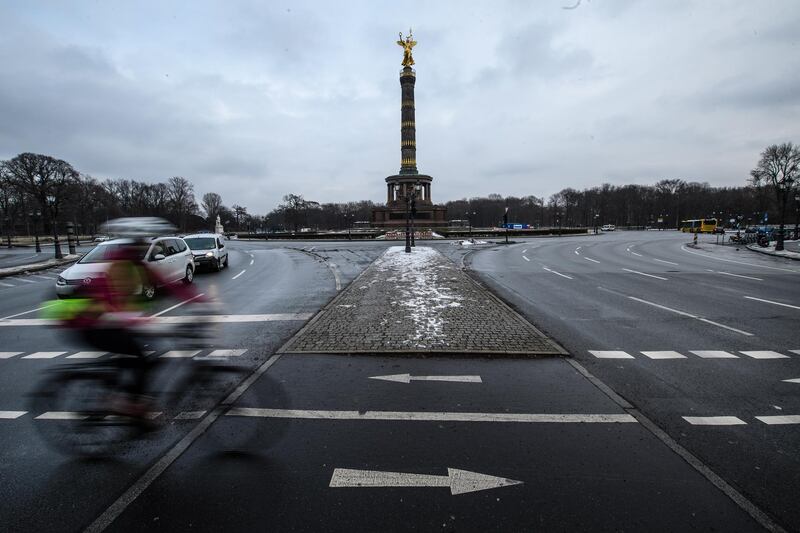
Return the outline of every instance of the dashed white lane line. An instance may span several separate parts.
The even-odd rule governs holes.
[[[745,331],[712,321],[686,312],[675,309],[652,302],[631,296],[628,296],[629,299],[671,312],[679,315],[684,316],[731,331],[747,336],[753,336],[753,334]]]
[[[523,254],[527,253],[528,249],[524,249],[523,251],[522,249],[522,254]]]
[[[800,306],[797,306],[779,302],[748,296],[743,297],[750,300],[758,301],[775,305],[800,310]]]
[[[740,358],[736,355],[726,351],[716,350],[693,350],[689,352],[698,356],[698,357],[710,359],[713,358]]]
[[[758,359],[776,359],[789,358],[789,356],[784,355],[780,353],[773,351],[741,351],[739,352],[751,358]]]
[[[636,252],[631,251],[631,254],[636,255],[634,256],[642,257],[642,254],[640,254]]]
[[[527,261],[530,262],[530,259],[528,258],[524,255],[522,255],[522,258]]]
[[[102,357],[102,356],[107,354],[109,352],[93,351],[82,351],[66,357],[72,359],[89,359]]]
[[[3,282],[0,282],[0,286],[11,287],[15,287],[16,285],[11,284]]]
[[[668,278],[666,278],[638,271],[625,268],[622,268],[623,271],[649,277],[654,278],[661,280],[668,280]]]
[[[551,269],[543,265],[543,269],[547,271],[562,277],[568,279],[572,280],[574,278]]]
[[[736,274],[731,273],[723,271],[717,271],[710,269],[706,269],[706,271],[710,272],[729,276],[734,277],[754,280],[759,281],[764,281],[762,280],[764,279],[751,276]]]
[[[546,414],[512,413],[440,412],[357,411],[297,410],[285,409],[231,408],[225,415],[230,416],[242,416],[266,418],[353,420],[416,421],[491,422],[522,423],[639,423],[632,415],[626,414]]]
[[[651,359],[685,359],[687,357],[675,351],[642,351],[641,353],[647,357]]]
[[[40,420],[82,420],[88,418],[88,415],[79,412],[65,411],[52,411],[43,413],[35,417],[35,419]]]
[[[24,352],[0,352],[0,359],[6,359],[14,357]]]
[[[15,419],[20,417],[27,413],[27,411],[0,411],[0,419]]]
[[[209,355],[209,357],[237,357],[242,355],[248,350],[244,349],[219,349],[212,351]]]
[[[800,355],[800,350],[788,350],[792,353],[798,355]]]
[[[584,256],[581,256],[585,259],[592,262],[597,263],[598,263],[599,265],[600,261]]]
[[[794,379],[790,379],[782,380],[782,382],[791,383],[796,383],[800,384],[800,378],[792,378]]]
[[[59,351],[61,352],[35,352],[23,357],[23,359],[50,359],[58,357],[68,352]]]
[[[245,273],[246,272],[246,268],[245,270],[243,270],[236,275],[231,278],[234,280],[236,279]]]
[[[36,281],[24,279],[22,278],[10,278],[14,280],[14,281],[18,281],[26,283],[37,283]]]
[[[202,296],[204,296],[204,293],[200,293],[188,299],[178,303],[170,307],[152,315],[150,318],[154,318],[162,315],[173,310]]]
[[[679,264],[674,262],[653,258],[653,260],[659,262],[676,266],[679,266]]]
[[[624,351],[608,351],[588,350],[591,354],[598,358],[605,359],[634,359],[634,357]]]
[[[201,350],[172,350],[174,351],[169,351],[160,356],[162,358],[191,358],[199,354]]]
[[[709,425],[718,426],[723,425],[727,426],[732,425],[746,425],[746,422],[735,416],[712,416],[708,417],[686,416],[681,417],[691,425]]]
[[[254,259],[251,259],[249,263],[249,265],[253,265],[254,263]]]
[[[40,279],[49,280],[54,280],[57,278],[45,276],[39,275],[31,275],[31,277],[40,278]]]
[[[745,262],[722,258],[710,256],[711,255],[691,251],[687,249],[685,245],[680,248],[686,252],[694,255],[698,255],[705,258],[710,259],[746,265],[758,268],[764,268],[774,270],[778,270],[782,271],[795,273],[799,273],[800,271],[791,269],[761,265]]]
[[[774,416],[756,416],[755,418],[766,424],[770,425],[791,424],[800,424],[800,415],[783,415],[781,416],[778,415]]]

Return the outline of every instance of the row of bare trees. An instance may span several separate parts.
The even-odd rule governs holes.
[[[198,206],[192,183],[179,175],[163,182],[151,183],[128,179],[108,179],[101,181],[80,172],[67,162],[43,154],[23,153],[6,161],[0,161],[0,221],[7,246],[11,246],[15,237],[47,234],[52,236],[56,257],[62,257],[59,236],[63,234],[68,224],[72,224],[77,235],[96,235],[102,222],[122,216],[156,216],[168,219],[183,231],[212,230],[218,215],[223,224],[234,230],[242,230],[250,219],[246,209],[240,206],[226,207],[218,193],[206,193]]]

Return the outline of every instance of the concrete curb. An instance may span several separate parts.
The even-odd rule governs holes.
[[[49,260],[37,263],[0,269],[0,279],[2,278],[33,272],[44,270],[54,267],[73,263],[83,256],[79,254],[68,255],[61,259],[49,259]]]
[[[794,255],[785,255],[772,251],[767,250],[762,248],[757,245],[747,245],[746,248],[751,251],[775,257],[779,257],[796,261],[800,261],[800,254],[793,252],[787,252]]]

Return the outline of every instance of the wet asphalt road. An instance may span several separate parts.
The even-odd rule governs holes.
[[[10,531],[82,530],[91,524],[118,531],[163,529],[312,531],[437,530],[453,531],[592,530],[759,530],[756,521],[566,360],[352,357],[313,355],[272,357],[276,350],[302,326],[303,320],[272,321],[252,317],[317,312],[391,243],[376,242],[319,243],[231,242],[231,266],[227,271],[197,275],[197,289],[220,300],[225,313],[251,316],[251,321],[219,324],[203,356],[213,350],[244,350],[235,364],[263,372],[233,405],[274,410],[252,417],[222,416],[194,440],[191,433],[208,418],[169,420],[162,432],[135,444],[113,461],[80,461],[59,455],[41,443],[36,430],[36,412],[0,421],[0,520]],[[797,479],[797,425],[763,425],[752,417],[779,412],[768,403],[798,415],[797,392],[788,387],[776,397],[778,377],[800,377],[791,326],[795,310],[747,299],[730,313],[714,312],[716,299],[733,300],[727,278],[698,276],[711,260],[681,251],[677,234],[619,234],[596,237],[528,240],[518,245],[478,251],[465,257],[474,274],[570,350],[577,360],[789,529],[798,527],[788,501]],[[3,351],[20,354],[0,360],[0,411],[26,411],[25,395],[43,372],[83,348],[58,332],[33,325],[0,328]],[[0,317],[30,311],[52,296],[52,280],[0,288]],[[448,468],[480,473],[523,483],[462,494],[450,494]],[[686,280],[621,255],[634,242],[633,251],[678,264],[687,254],[697,272]],[[690,359],[687,350],[776,350],[790,359]],[[418,486],[333,487],[337,469],[373,471],[376,483]],[[678,309],[748,332],[753,320],[761,322],[753,338],[682,316],[632,300],[629,295]],[[387,381],[369,378],[404,373],[414,376],[461,375],[481,376],[481,382]],[[740,426],[690,426],[680,416],[732,415],[748,423]],[[578,246],[597,246],[591,258],[610,265],[592,272],[571,257]],[[541,422],[556,413],[578,417],[607,414],[625,422]],[[753,467],[773,464],[781,489],[752,478]],[[637,350],[679,351],[686,360],[651,360]],[[649,288],[643,281],[662,281],[616,269],[620,267],[670,279],[669,289]],[[634,359],[597,359],[586,350],[626,350]],[[755,293],[759,298],[798,303],[797,293]],[[226,453],[227,437],[252,437],[237,453]],[[459,262],[465,251],[445,242],[434,244]],[[790,284],[796,267],[766,273]],[[731,275],[756,267],[722,262]],[[768,307],[735,321],[752,302]],[[36,352],[65,352],[52,358],[24,358]],[[524,422],[499,421],[508,414],[533,417]],[[164,314],[171,317],[188,313],[188,304]],[[469,421],[446,419],[465,412],[473,415]],[[154,311],[164,310],[179,302],[162,301]],[[378,413],[371,420],[357,418],[365,412]],[[174,454],[181,441],[188,444],[182,454]],[[384,413],[405,413],[400,421]],[[153,466],[158,476],[144,475]],[[109,509],[116,500],[127,505]]]

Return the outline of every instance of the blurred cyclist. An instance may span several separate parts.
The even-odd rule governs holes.
[[[162,287],[172,296],[185,300],[200,301],[199,294],[189,285],[165,282],[156,270],[149,267],[145,257],[152,237],[173,233],[175,228],[163,219],[145,217],[116,219],[105,224],[101,231],[127,238],[107,256],[108,262],[105,272],[80,287],[76,295],[79,299],[70,312],[62,316],[62,323],[76,333],[79,338],[93,348],[123,356],[119,361],[121,368],[130,369],[132,376],[124,394],[115,399],[111,409],[118,414],[133,417],[143,424],[152,406],[152,400],[146,396],[150,363],[144,352],[142,341],[145,337],[144,328],[150,321],[145,314],[146,307],[140,294],[145,286]]]

